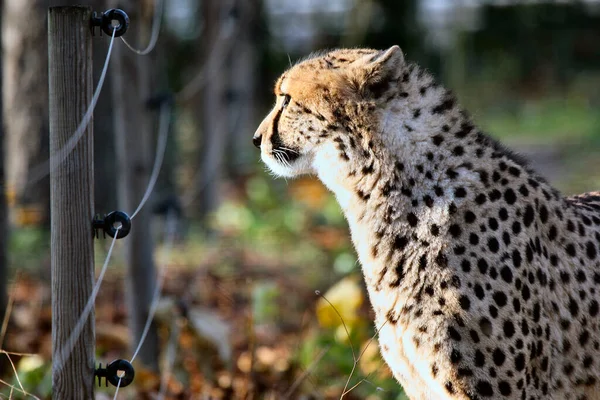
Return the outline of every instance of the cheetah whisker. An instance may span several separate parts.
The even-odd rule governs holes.
[[[285,165],[288,166],[290,165],[286,163],[287,159],[287,155],[281,150],[277,149],[273,149],[273,152],[277,159]]]
[[[287,166],[286,163],[286,162],[283,158],[282,154],[278,150],[274,150],[273,153],[276,159],[277,160],[281,163]]]
[[[278,148],[281,148],[279,149],[285,150],[291,152],[295,154],[300,154],[299,152],[290,148],[286,147],[282,147],[284,146]]]

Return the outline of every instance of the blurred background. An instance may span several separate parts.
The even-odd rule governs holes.
[[[163,294],[158,312],[136,366],[135,384],[119,392],[119,399],[154,399],[160,388],[168,399],[280,399],[402,399],[404,395],[379,357],[370,308],[344,218],[332,196],[314,179],[276,180],[265,171],[250,137],[273,103],[272,87],[278,74],[313,51],[341,47],[385,48],[398,43],[409,60],[418,61],[454,92],[482,129],[530,159],[533,167],[565,194],[600,189],[600,1],[366,0],[169,0],[107,1],[3,0],[2,13],[3,168],[6,208],[0,203],[0,299],[5,316],[0,335],[0,347],[6,357],[0,361],[0,398],[50,397],[51,340],[49,179],[35,179],[36,166],[48,159],[47,6],[83,3],[100,12],[118,6],[129,14],[132,24],[125,38],[137,49],[147,46],[158,18],[162,23],[155,50],[147,56],[137,56],[116,39],[106,82],[94,115],[95,212],[132,211],[145,190],[156,153],[160,113],[155,105],[165,98],[172,100],[166,153],[156,187],[133,229],[140,240],[128,238],[118,241],[96,303],[97,360],[105,363],[117,358],[129,358],[139,336],[140,324],[131,296],[147,296],[161,270],[166,271]],[[105,61],[110,37],[97,34],[94,40],[95,83]],[[167,214],[178,218],[175,242],[166,243],[163,233]],[[96,240],[96,267],[102,266],[111,240]],[[115,388],[97,389],[98,399],[112,398]],[[126,162],[134,154],[137,165]]]

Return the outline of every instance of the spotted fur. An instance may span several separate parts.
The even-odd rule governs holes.
[[[600,357],[600,253],[600,192],[565,198],[529,168],[523,160],[480,131],[452,95],[421,68],[404,60],[401,50],[396,45],[388,50],[338,50],[305,60],[284,73],[275,85],[276,105],[257,130],[253,141],[261,148],[262,159],[275,174],[288,177],[314,173],[335,194],[348,221],[375,314],[382,355],[411,399],[599,399]]]

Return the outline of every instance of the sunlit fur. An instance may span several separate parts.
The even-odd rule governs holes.
[[[288,69],[275,84],[276,104],[254,134],[264,162],[275,174],[286,177],[313,173],[335,194],[348,221],[375,314],[382,356],[411,399],[598,399],[598,380],[600,376],[600,316],[597,291],[600,287],[600,196],[597,192],[567,199],[527,167],[524,161],[478,130],[453,96],[422,69],[405,61],[401,50],[396,46],[384,51],[365,49],[339,50],[312,57]]]

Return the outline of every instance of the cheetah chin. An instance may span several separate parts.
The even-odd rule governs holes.
[[[338,50],[310,57],[284,72],[275,85],[276,104],[254,134],[254,144],[261,149],[261,158],[275,174],[288,177],[314,173],[334,193],[345,214],[362,267],[379,334],[380,351],[410,399],[600,399],[600,308],[598,300],[600,285],[600,192],[565,197],[529,168],[523,160],[480,131],[452,95],[421,68],[405,60],[399,46],[383,51],[367,49]]]

